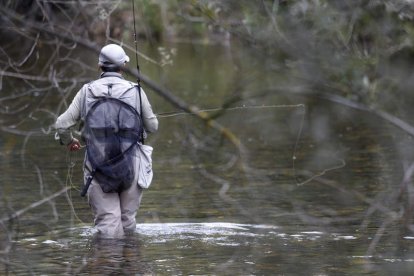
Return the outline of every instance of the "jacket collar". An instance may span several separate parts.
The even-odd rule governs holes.
[[[111,77],[117,77],[123,79],[124,79],[124,78],[121,73],[113,72],[103,72],[102,74],[101,72],[100,78]]]

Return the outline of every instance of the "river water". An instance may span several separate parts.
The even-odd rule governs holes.
[[[154,148],[154,182],[145,193],[137,218],[137,229],[135,234],[119,240],[95,240],[92,219],[87,201],[79,196],[83,152],[67,153],[54,139],[54,132],[50,127],[80,86],[81,82],[54,85],[47,82],[25,81],[4,77],[1,95],[2,111],[0,139],[0,220],[0,275],[89,275],[400,275],[409,275],[414,269],[414,235],[404,230],[403,221],[397,218],[400,204],[393,195],[402,178],[402,142],[410,138],[374,117],[336,105],[303,97],[277,94],[273,90],[283,78],[261,66],[261,61],[239,46],[173,44],[161,49],[146,47],[143,51],[150,57],[172,63],[161,67],[141,58],[141,70],[190,103],[205,109],[213,109],[231,101],[230,108],[217,114],[217,120],[237,136],[245,148],[241,158],[237,148],[215,131],[190,115],[180,113],[172,106],[144,86],[160,122],[160,130],[147,140]],[[61,65],[65,77],[93,78],[98,75],[93,66],[76,71]],[[95,65],[94,55],[84,54],[79,60]],[[48,200],[41,201],[66,188],[67,192]]]

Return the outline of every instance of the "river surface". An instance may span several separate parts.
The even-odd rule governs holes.
[[[54,133],[50,126],[74,96],[82,82],[57,85],[44,82],[28,91],[31,82],[4,78],[1,94],[2,113],[0,139],[0,275],[410,275],[414,270],[414,234],[403,230],[403,220],[393,219],[400,210],[393,195],[403,177],[403,143],[408,137],[375,117],[330,103],[272,92],[281,77],[261,66],[261,62],[239,46],[173,44],[161,49],[146,46],[143,51],[150,57],[172,63],[161,67],[141,58],[141,70],[188,102],[217,115],[217,120],[237,136],[245,148],[242,153],[229,141],[194,117],[180,112],[144,86],[155,112],[159,114],[160,130],[147,140],[154,148],[154,180],[151,187],[145,192],[139,213],[136,233],[121,240],[97,240],[94,235],[91,213],[87,201],[79,196],[82,174],[83,152],[68,153],[54,139]],[[75,77],[94,78],[99,74],[91,68],[76,72]],[[81,61],[95,65],[94,56],[85,54]],[[225,102],[230,102],[230,108],[217,114],[217,109]],[[53,197],[66,188],[67,192]]]

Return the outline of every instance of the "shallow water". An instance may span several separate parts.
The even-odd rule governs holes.
[[[48,128],[64,108],[63,100],[67,95],[54,91],[4,103],[11,106],[33,106],[30,113],[7,114],[2,117],[3,127],[0,137],[0,215],[0,274],[19,275],[86,274],[107,275],[191,275],[205,274],[230,275],[407,275],[414,270],[414,235],[402,227],[403,221],[396,219],[384,225],[390,217],[397,216],[400,209],[393,199],[402,175],[403,143],[405,136],[389,126],[363,114],[325,102],[314,102],[304,98],[278,95],[273,93],[256,95],[262,81],[251,81],[251,77],[267,73],[258,67],[251,68],[249,58],[235,62],[243,49],[181,44],[175,46],[178,53],[173,66],[160,69],[144,63],[145,72],[188,101],[206,109],[216,107],[233,96],[234,90],[239,89],[243,99],[218,117],[218,121],[238,136],[246,150],[242,160],[234,145],[190,115],[159,116],[161,130],[149,138],[148,143],[154,146],[154,183],[145,193],[137,218],[137,230],[134,235],[118,240],[99,240],[94,237],[91,213],[85,199],[79,196],[83,152],[68,154],[53,138],[54,132]],[[175,111],[173,107],[147,89],[156,113]],[[71,190],[39,205],[33,205],[71,185]],[[25,89],[24,85],[9,81],[4,86]],[[97,72],[89,72],[87,76],[95,77]],[[222,62],[218,69],[216,61],[219,57]],[[23,210],[15,219],[8,218]],[[77,89],[68,89],[73,96]],[[233,70],[236,62],[240,68]],[[246,84],[242,90],[239,83]]]
[[[275,225],[243,224],[223,222],[214,223],[150,223],[138,224],[135,234],[119,240],[100,240],[93,237],[94,231],[91,227],[80,227],[53,231],[48,237],[21,237],[14,244],[15,249],[8,259],[14,260],[9,272],[13,274],[68,274],[85,275],[89,274],[116,275],[151,274],[160,275],[219,274],[288,275],[349,275],[349,273],[365,274],[388,275],[406,271],[414,266],[414,258],[385,256],[368,256],[358,253],[357,248],[366,243],[360,236],[347,233],[314,231],[306,231],[294,232]],[[414,237],[404,237],[405,241],[412,245]],[[33,252],[28,259],[23,257],[27,251]]]

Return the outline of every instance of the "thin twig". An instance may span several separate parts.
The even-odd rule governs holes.
[[[7,217],[3,217],[0,221],[0,223],[4,223],[8,221],[13,220],[19,217],[26,212],[39,206],[50,201],[51,200],[65,193],[72,188],[70,187],[65,187],[59,191],[39,201],[33,203],[26,207],[15,212]]]

